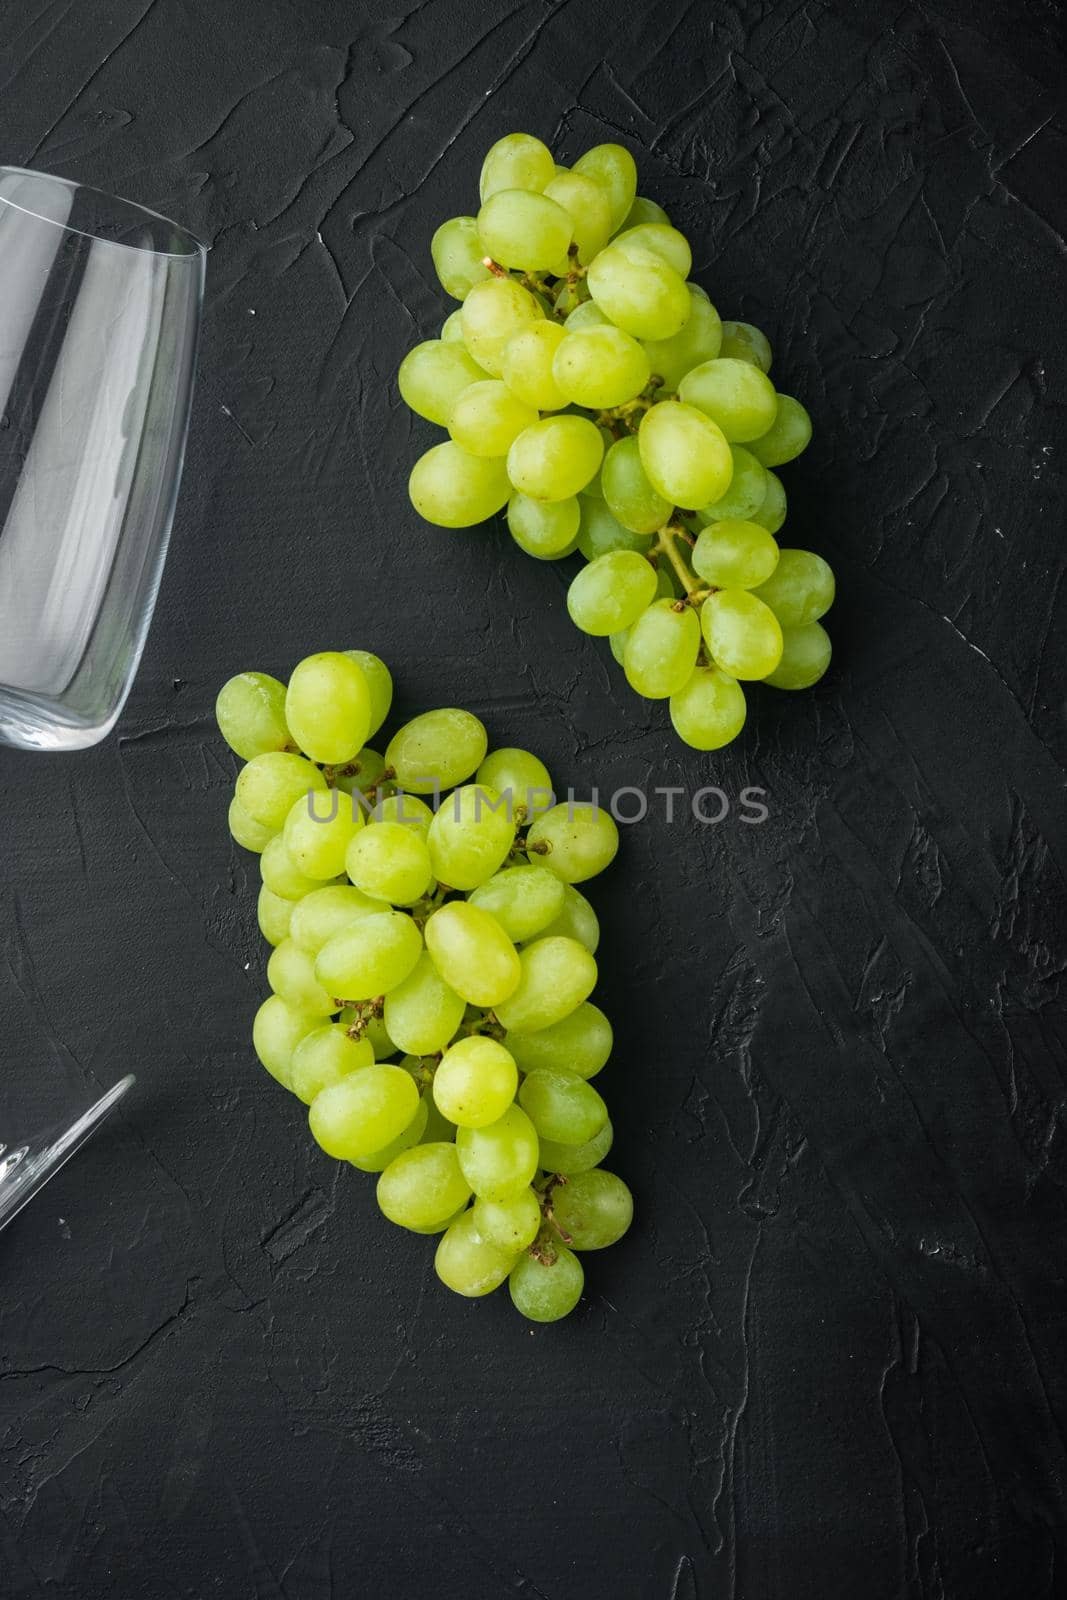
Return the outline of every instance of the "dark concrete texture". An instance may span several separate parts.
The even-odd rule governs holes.
[[[0,1238],[0,1592],[6,1600],[380,1600],[978,1600],[1067,1594],[1064,1303],[1067,1178],[1063,776],[1065,443],[1064,40],[1052,0],[847,0],[459,3],[448,0],[5,0],[0,7],[1,157],[112,188],[185,221],[212,244],[205,332],[185,482],[153,632],[118,734],[75,758],[0,753],[0,985],[5,1053],[93,1090],[136,1070],[136,1097]],[[602,1080],[639,1216],[627,1241],[589,1262],[587,1297],[567,1324],[532,1330],[502,1296],[467,1304],[438,1286],[429,1242],[402,1235],[377,1216],[372,1181],[326,1160],[248,1044],[265,961],[255,922],[256,861],[229,843],[224,812],[236,764],[213,731],[212,699],[225,676],[252,665],[283,674],[308,651],[354,643],[380,652],[396,672],[399,713],[457,702],[482,714],[495,742],[530,745],[565,785],[763,786],[771,815],[762,826],[649,817],[591,893],[604,923],[601,994],[619,1042]],[[822,551],[839,574],[831,674],[805,696],[756,691],[744,736],[708,758],[689,751],[565,614],[566,570],[522,556],[499,524],[456,535],[420,524],[405,496],[410,462],[437,434],[398,402],[395,366],[449,311],[427,250],[436,223],[473,207],[483,150],[514,128],[541,134],[566,161],[605,138],[634,150],[642,185],[693,239],[696,275],[723,313],[760,322],[776,347],[775,377],[813,412],[815,442],[784,474],[792,508],[783,540]]]

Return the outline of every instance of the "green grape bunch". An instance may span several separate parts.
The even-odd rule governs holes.
[[[630,152],[615,144],[596,145],[568,169],[534,136],[515,132],[494,143],[482,163],[479,213],[445,220],[430,242],[433,262],[444,291],[461,303],[434,338],[412,348],[398,370],[399,393],[413,412],[447,429],[450,438],[423,453],[410,474],[409,498],[426,521],[448,528],[473,526],[504,510],[512,538],[529,556],[548,561],[579,552],[588,563],[569,586],[568,611],[580,630],[606,638],[631,687],[645,698],[666,700],[678,736],[700,751],[721,748],[737,736],[746,719],[745,681],[793,691],[816,684],[828,668],[832,645],[820,621],[834,599],[834,573],[816,553],[778,545],[788,507],[777,468],[798,457],[812,437],[804,405],[771,382],[772,347],[758,327],[722,319],[703,288],[690,280],[691,247],[657,203],[636,193],[637,170]]]
[[[597,983],[598,916],[579,887],[613,861],[620,839],[612,816],[592,804],[554,803],[551,775],[538,757],[520,748],[490,749],[480,719],[459,707],[427,711],[397,729],[381,752],[368,744],[389,717],[392,677],[378,656],[355,649],[314,654],[297,664],[287,685],[262,672],[243,672],[224,684],[215,709],[222,736],[242,761],[228,820],[236,843],[261,856],[258,924],[271,950],[266,973],[271,992],[253,1020],[253,1048],[270,1075],[308,1106],[310,1133],[327,1155],[377,1175],[377,1203],[389,1221],[418,1234],[440,1235],[434,1261],[440,1280],[461,1296],[484,1296],[507,1280],[514,1306],[533,1322],[558,1321],[577,1305],[585,1279],[580,1254],[615,1243],[631,1224],[633,1205],[626,1183],[600,1166],[614,1139],[607,1106],[593,1082],[613,1050],[612,1024],[590,997]]]

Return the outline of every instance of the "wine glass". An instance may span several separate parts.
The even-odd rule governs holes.
[[[205,248],[185,230],[150,210],[53,175],[0,165],[0,743],[32,750],[71,751],[97,743],[114,726],[127,696],[150,622],[170,532],[186,437],[203,296]],[[126,1076],[93,1104],[58,1077],[44,1085],[31,1065],[8,1058],[0,1075],[0,1228],[38,1190],[128,1091],[134,1079]]]
[[[205,248],[186,231],[148,210],[55,176],[0,166],[0,742],[34,749],[71,750],[94,744],[111,730],[122,708],[144,645],[168,542],[186,438],[204,282]]]

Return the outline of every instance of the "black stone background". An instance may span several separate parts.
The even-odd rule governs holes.
[[[269,0],[6,0],[0,10],[0,156],[116,189],[187,222],[213,244],[198,396],[172,550],[141,673],[116,737],[75,758],[0,754],[3,1054],[96,1089],[135,1069],[137,1097],[0,1239],[0,1594],[8,1598],[531,1600],[957,1600],[1064,1595],[1065,1386],[1064,755],[1064,37],[1046,0],[787,0],[771,4]],[[249,1049],[265,954],[255,927],[256,862],[229,844],[224,813],[234,765],[212,728],[218,683],[249,665],[283,673],[307,651],[353,643],[382,652],[396,671],[399,713],[459,702],[483,715],[494,739],[541,751],[561,784],[765,786],[766,825],[644,822],[592,892],[604,924],[601,997],[617,1025],[618,1051],[603,1079],[639,1221],[623,1245],[589,1262],[587,1298],[565,1326],[531,1330],[501,1296],[468,1304],[436,1286],[430,1242],[404,1237],[377,1217],[371,1181],[327,1161]],[[622,139],[640,160],[641,184],[693,238],[697,275],[720,308],[768,329],[779,383],[805,399],[818,431],[804,460],[787,468],[790,541],[823,551],[839,573],[833,670],[812,694],[755,693],[744,737],[710,758],[688,751],[565,615],[566,570],[526,559],[496,525],[455,535],[421,525],[405,499],[409,463],[436,435],[398,403],[395,365],[448,312],[427,255],[434,225],[472,207],[484,148],[515,127],[542,134],[566,161],[597,140]]]

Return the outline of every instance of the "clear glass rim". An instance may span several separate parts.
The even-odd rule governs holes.
[[[123,1077],[56,1138],[39,1148],[24,1146],[12,1154],[16,1162],[6,1174],[0,1161],[0,1230],[4,1227],[40,1190],[102,1123],[113,1109],[135,1084],[135,1076],[130,1074]]]
[[[143,246],[109,238],[97,231],[58,221],[0,193],[0,203],[64,232],[76,235],[110,247],[177,261],[203,261],[209,247],[188,229],[165,215],[126,198],[56,174],[0,163],[0,178],[7,174],[30,178],[42,183],[93,196],[113,206],[120,206],[132,214],[148,219],[152,224],[163,224],[185,243],[186,249],[166,250],[153,245]]]

